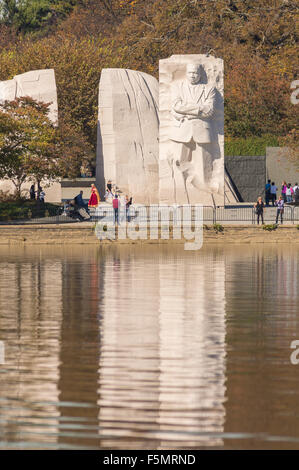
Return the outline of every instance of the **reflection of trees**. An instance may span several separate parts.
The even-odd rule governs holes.
[[[99,259],[88,256],[80,258],[80,262],[70,259],[63,263],[63,317],[61,333],[60,373],[59,386],[60,393],[59,398],[62,403],[60,410],[64,420],[72,422],[80,428],[72,430],[73,437],[64,436],[59,439],[60,444],[72,444],[98,448],[98,438],[95,429],[98,424],[97,393],[99,350],[100,341],[99,318],[101,310],[103,282],[105,270],[104,263]],[[80,402],[84,406],[77,406]]]
[[[58,398],[57,382],[58,378],[59,348],[59,335],[62,312],[62,302],[61,293],[62,281],[61,262],[56,260],[46,260],[42,262],[31,260],[25,261],[5,261],[0,263],[0,328],[6,344],[6,373],[0,377],[2,382],[0,392],[5,409],[6,423],[3,429],[4,439],[7,434],[10,441],[22,440],[22,433],[27,436],[23,438],[28,442],[46,441],[55,444],[56,438],[50,434],[56,432],[56,420],[59,414],[55,405],[50,403],[57,402]]]

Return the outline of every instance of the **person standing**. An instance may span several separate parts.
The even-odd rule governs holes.
[[[115,196],[113,200],[114,219],[114,225],[117,221],[117,225],[119,222],[119,203],[118,196],[116,193]]]
[[[129,223],[130,221],[130,207],[132,204],[132,197],[129,198],[127,194],[126,197],[126,218]]]
[[[79,208],[83,208],[87,209],[87,205],[84,201],[83,196],[83,190],[81,190],[79,194],[74,198],[75,203]]]
[[[107,189],[104,198],[105,196],[105,201],[108,203],[112,203],[113,199],[113,195],[111,190]]]
[[[100,201],[100,197],[97,189],[94,184],[91,184],[91,195],[88,203],[88,207],[95,208],[98,206]]]
[[[281,224],[283,224],[283,220],[284,206],[284,201],[282,196],[280,196],[279,199],[275,204],[277,206],[276,223],[277,225],[278,223],[279,216],[280,214]]]
[[[264,202],[262,201],[262,197],[258,197],[258,199],[254,206],[257,216],[257,223],[259,226],[259,221],[261,217],[262,224],[264,224],[264,219],[263,215],[264,207]]]
[[[40,193],[42,190],[42,189],[39,182],[38,181],[37,195],[37,199],[39,202],[40,198]]]
[[[287,201],[286,194],[287,189],[287,185],[285,181],[282,184],[281,190],[281,194],[284,201],[285,202]]]
[[[271,180],[268,179],[268,181],[266,185],[265,186],[265,196],[266,206],[269,206],[269,202],[271,198],[271,192],[270,194],[271,184]]]
[[[275,203],[277,198],[276,193],[277,195],[277,186],[276,186],[274,181],[273,183],[272,181],[270,190],[272,205],[275,206]]]
[[[286,202],[288,203],[292,203],[293,199],[293,195],[294,193],[293,189],[291,185],[291,184],[290,182],[287,186],[286,193]]]
[[[294,195],[295,195],[298,188],[299,187],[297,181],[293,187],[293,191]]]
[[[31,200],[35,200],[35,186],[33,183],[32,186],[30,188],[29,194],[30,192],[30,198]]]
[[[39,198],[40,201],[43,205],[45,201],[44,202],[45,196],[45,192],[44,192],[42,187],[40,187]]]

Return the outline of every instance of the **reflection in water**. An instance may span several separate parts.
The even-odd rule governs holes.
[[[242,252],[240,248],[230,252],[226,257],[226,296],[228,361],[227,362],[227,394],[225,431],[232,433],[232,438],[228,444],[232,448],[299,448],[299,428],[298,424],[299,408],[299,368],[290,363],[290,344],[293,339],[299,339],[299,292],[298,288],[299,272],[299,250],[284,246],[280,247],[256,248]],[[244,433],[249,435],[240,439],[240,422]]]
[[[202,444],[221,445],[221,439],[213,437],[213,433],[223,432],[224,412],[223,404],[225,391],[224,382],[225,363],[224,284],[225,277],[223,256],[219,255],[214,259],[197,256],[181,257],[181,253],[164,254],[157,252],[155,257],[143,258],[128,256],[120,258],[116,256],[107,260],[103,302],[104,316],[101,323],[102,343],[100,362],[99,416],[100,426],[99,434],[103,438],[102,447],[114,448],[120,445],[124,448],[134,447],[140,439],[147,448],[187,445],[192,446]]]
[[[31,262],[25,261],[16,263],[5,261],[0,263],[0,296],[1,330],[5,332],[1,339],[5,341],[6,349],[6,362],[1,380],[0,401],[1,411],[1,440],[18,442],[20,434],[26,436],[26,442],[36,441],[36,433],[41,441],[51,444],[56,443],[57,428],[56,424],[59,416],[59,409],[53,404],[58,402],[59,357],[60,349],[60,333],[62,317],[62,272],[61,261],[51,261],[46,260],[41,264],[37,261]],[[48,436],[42,436],[46,426]]]
[[[222,433],[225,413],[223,404],[225,393],[225,324],[224,285],[225,275],[223,254],[215,258],[202,256],[189,259],[187,263],[185,258],[175,259],[171,256],[160,264],[160,323],[160,371],[159,422],[161,431],[171,431],[172,435],[165,433],[161,444],[162,448],[167,446],[167,439],[175,439],[174,447],[184,444],[189,446],[204,445],[221,445],[223,440],[215,437],[213,433]]]
[[[299,369],[289,363],[290,341],[299,339],[298,304],[298,248],[274,247],[251,248],[237,247],[206,247],[198,252],[184,252],[182,248],[154,247],[140,248],[136,246],[119,248],[111,246],[106,249],[45,247],[39,248],[0,249],[0,339],[6,343],[6,364],[0,367],[0,448],[142,448],[149,449],[214,447],[239,448],[299,448],[299,430],[297,424],[299,413]]]

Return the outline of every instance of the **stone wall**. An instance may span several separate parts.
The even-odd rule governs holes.
[[[158,167],[158,129],[159,125],[158,110],[158,83],[155,78],[145,73],[127,69],[107,69],[102,70],[99,88],[99,108],[96,181],[101,197],[103,197],[106,185],[109,180],[116,184],[123,193],[133,197],[134,201],[149,204],[158,202],[158,188],[159,184]]]
[[[266,179],[266,156],[225,156],[225,164],[226,170],[232,180],[236,194],[239,198],[240,202],[254,202],[257,198],[260,195],[264,197],[264,190]]]
[[[285,181],[294,185],[297,181],[299,184],[299,166],[297,166],[292,162],[290,152],[288,148],[272,147],[266,147],[266,167],[267,177],[276,183],[276,186],[280,189],[282,182]]]

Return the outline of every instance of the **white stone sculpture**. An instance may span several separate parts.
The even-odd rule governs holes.
[[[175,55],[159,61],[160,83],[159,107],[160,115],[160,141],[159,158],[160,170],[160,203],[201,203],[205,205],[224,204],[224,138],[223,126],[224,122],[223,101],[223,61],[210,56],[202,55]]]
[[[37,70],[28,72],[23,74],[17,75],[11,80],[0,82],[0,103],[6,101],[13,101],[15,98],[28,96],[38,101],[45,103],[51,103],[49,109],[49,119],[56,125],[58,121],[58,107],[56,83],[55,78],[55,74],[53,69],[46,69],[42,70]]]
[[[145,73],[124,69],[102,69],[99,90],[98,140],[97,149],[97,186],[103,195],[107,183],[110,179],[123,193],[133,197],[133,202],[148,204],[158,202],[159,194],[158,131],[159,127],[158,108],[158,83],[155,78]]]

